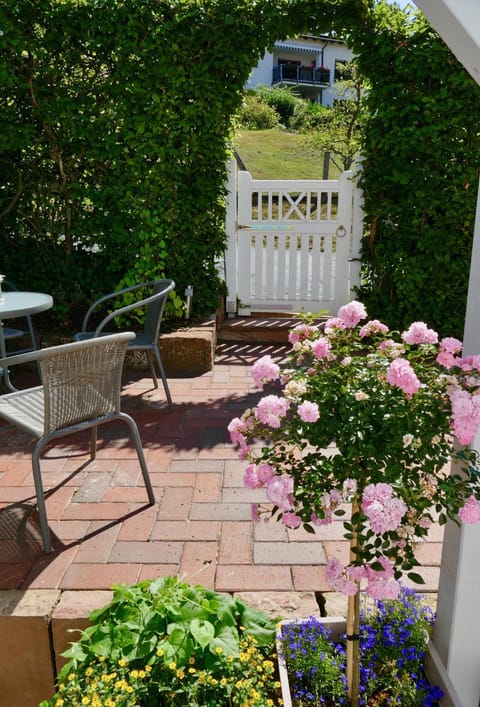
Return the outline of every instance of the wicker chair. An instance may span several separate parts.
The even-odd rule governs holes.
[[[173,405],[171,396],[158,345],[160,330],[164,307],[169,294],[175,288],[175,282],[170,279],[160,279],[136,285],[105,295],[93,303],[88,310],[84,318],[81,332],[75,334],[74,339],[78,341],[105,335],[105,327],[118,317],[134,310],[146,309],[146,313],[142,332],[135,333],[135,337],[128,345],[128,350],[142,350],[146,352],[155,389],[158,388],[158,383],[154,360],[156,361],[163,384],[169,408],[172,409]],[[94,331],[89,331],[89,321],[95,309],[109,300],[113,301],[127,293],[132,293],[150,288],[151,294],[147,297],[113,311],[103,318]]]
[[[131,417],[120,410],[121,375],[128,342],[136,336],[131,331],[80,342],[76,342],[0,359],[0,367],[35,361],[40,363],[43,385],[0,396],[0,417],[35,436],[38,440],[32,454],[32,465],[40,524],[45,554],[51,552],[51,542],[46,513],[44,494],[39,461],[42,448],[52,440],[89,428],[91,432],[90,456],[95,459],[98,426],[116,420],[122,420],[128,425],[137,453],[150,504],[155,504],[155,499],[136,423]]]

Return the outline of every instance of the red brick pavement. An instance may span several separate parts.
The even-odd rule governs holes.
[[[250,504],[262,494],[243,487],[244,462],[239,461],[227,433],[228,422],[259,399],[248,370],[253,360],[268,352],[280,362],[287,350],[283,345],[218,344],[214,370],[193,378],[170,378],[169,383],[176,408],[171,413],[166,406],[163,389],[153,390],[147,372],[124,371],[123,408],[137,420],[157,500],[155,507],[148,506],[136,455],[121,424],[100,429],[97,460],[89,462],[87,433],[65,438],[47,449],[42,462],[48,516],[55,552],[44,556],[34,511],[35,496],[30,463],[33,441],[28,435],[15,431],[0,434],[0,589],[109,589],[113,583],[130,583],[173,573],[223,592],[309,592],[330,590],[325,579],[325,562],[334,555],[346,560],[348,549],[339,523],[318,530],[314,537],[301,530],[290,531],[276,522],[252,524]],[[442,534],[436,526],[420,550],[426,591],[437,591]]]

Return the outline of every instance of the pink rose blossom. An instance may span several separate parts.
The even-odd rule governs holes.
[[[420,382],[410,364],[406,359],[398,358],[393,360],[388,369],[386,379],[389,384],[401,388],[409,398],[420,389]]]
[[[261,399],[257,405],[256,414],[257,418],[261,423],[273,428],[278,429],[280,426],[281,419],[286,415],[289,405],[288,401],[283,398],[274,395],[270,395]]]
[[[343,571],[343,564],[335,557],[328,561],[326,568],[326,578],[329,584],[334,585],[332,584],[342,577]]]
[[[375,501],[379,501],[383,503],[392,498],[393,494],[393,490],[391,485],[386,483],[381,482],[376,484],[370,484],[364,488],[362,496],[362,509]]]
[[[360,329],[359,333],[359,337],[362,338],[378,333],[384,334],[388,332],[389,330],[388,326],[379,321],[375,319],[368,322]]]
[[[347,328],[353,328],[363,319],[367,318],[367,312],[365,306],[361,303],[357,301],[353,301],[339,308],[337,317],[343,322]]]
[[[350,499],[352,497],[356,495],[357,489],[357,481],[354,479],[346,479],[343,483],[343,495],[346,500]]]
[[[429,343],[427,344],[436,344],[438,341],[438,334],[433,330],[428,328],[424,322],[413,322],[407,330],[402,333],[402,339],[409,345]]]
[[[238,444],[242,446],[246,444],[244,435],[247,431],[247,426],[245,423],[245,421],[238,417],[231,420],[227,428],[229,432],[231,440],[233,444]]]
[[[445,337],[439,342],[439,346],[440,350],[452,354],[456,354],[462,352],[463,345],[461,341],[453,337]]]
[[[329,357],[331,349],[331,344],[327,337],[320,337],[311,343],[311,347],[312,351],[316,358],[321,359]]]
[[[466,524],[474,524],[480,522],[480,505],[476,498],[472,494],[467,500],[463,507],[460,509],[458,514],[461,521]]]
[[[384,351],[389,357],[394,358],[398,358],[406,350],[402,344],[398,343],[391,339],[388,339],[381,342],[378,346],[378,351]]]
[[[324,328],[325,333],[330,334],[328,333],[333,333],[337,330],[342,330],[346,328],[346,325],[344,321],[338,317],[332,317],[326,321]]]
[[[319,408],[317,403],[308,401],[304,401],[297,409],[299,416],[303,422],[315,422],[320,418]]]
[[[456,388],[452,391],[448,391],[452,408],[453,428],[456,435],[461,444],[470,444],[473,440],[480,424],[480,396],[471,395],[466,391]]]
[[[291,510],[293,501],[293,478],[287,475],[282,476],[277,476],[268,483],[267,488],[267,495],[270,501],[276,505],[282,510],[287,511]]]
[[[282,522],[288,527],[294,529],[299,527],[302,523],[301,517],[292,512],[285,512],[282,516]]]
[[[288,338],[290,344],[296,344],[301,342],[307,339],[314,333],[318,331],[318,326],[310,326],[306,324],[302,323],[293,328],[289,333]]]
[[[402,499],[393,496],[393,492],[392,487],[388,484],[380,483],[370,485],[365,488],[362,497],[361,509],[368,518],[371,528],[376,535],[382,535],[387,532],[396,530],[399,526],[403,517],[408,510],[406,505]]]
[[[261,482],[258,478],[255,465],[250,463],[246,468],[243,480],[246,487],[252,489],[258,488],[262,486]]]
[[[280,373],[280,368],[272,359],[270,355],[265,355],[253,364],[250,371],[257,387],[262,388],[265,382],[278,380]]]
[[[450,352],[446,351],[440,351],[436,358],[437,363],[442,366],[446,368],[450,368],[457,365],[457,359]]]
[[[381,580],[370,581],[365,589],[365,593],[372,598],[377,600],[396,599],[400,596],[400,586],[398,582],[394,581],[385,581],[380,579]]]
[[[266,463],[258,464],[257,471],[257,476],[262,485],[268,484],[273,478],[275,474],[274,470],[272,466]]]

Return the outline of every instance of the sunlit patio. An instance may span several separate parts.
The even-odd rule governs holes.
[[[254,404],[260,396],[248,371],[252,361],[268,352],[279,362],[286,354],[285,346],[232,343],[218,343],[214,369],[197,377],[168,378],[175,409],[169,412],[163,388],[154,389],[147,371],[124,370],[123,409],[134,417],[138,425],[157,501],[149,507],[136,455],[122,425],[100,427],[97,459],[89,461],[89,431],[61,439],[47,448],[41,464],[53,553],[44,555],[36,515],[31,460],[34,439],[17,430],[4,431],[0,438],[0,589],[108,589],[115,583],[132,583],[172,573],[223,592],[329,592],[323,569],[332,556],[348,559],[348,543],[343,539],[341,521],[317,530],[315,537],[274,522],[255,524],[251,521],[251,502],[262,500],[264,491],[243,488],[244,462],[239,461],[226,429],[230,420]],[[437,592],[443,530],[436,525],[419,551],[426,591]],[[36,372],[28,370],[15,380],[19,384],[31,384]]]

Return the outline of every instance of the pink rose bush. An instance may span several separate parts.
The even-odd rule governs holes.
[[[289,528],[303,527],[321,538],[322,527],[341,520],[346,538],[350,539],[353,560],[345,566],[336,558],[327,565],[327,578],[334,589],[352,597],[362,591],[377,599],[398,597],[400,577],[405,573],[413,581],[421,582],[415,555],[416,546],[434,522],[446,523],[447,517],[461,523],[480,523],[477,453],[468,448],[480,428],[480,356],[462,357],[462,342],[451,337],[442,338],[423,322],[415,322],[404,332],[393,332],[379,320],[369,319],[364,304],[351,301],[322,326],[315,326],[306,319],[288,335],[292,350],[282,371],[269,355],[258,360],[251,369],[255,384],[270,388],[255,408],[232,420],[228,428],[232,441],[247,464],[244,481],[247,486],[264,494],[265,501],[255,505],[253,519],[276,517]]]

